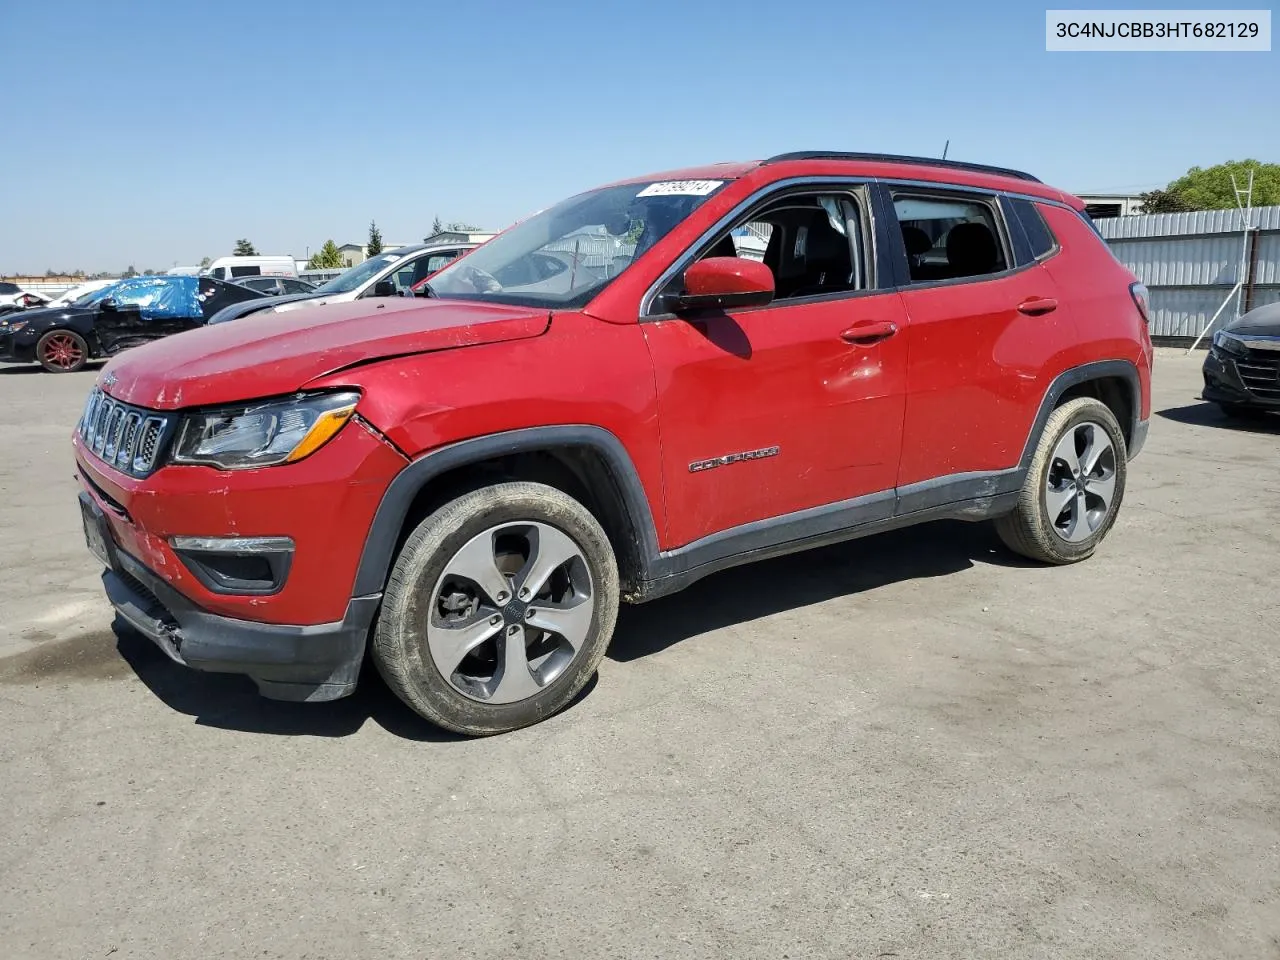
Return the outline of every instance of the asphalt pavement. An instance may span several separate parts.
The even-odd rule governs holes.
[[[0,367],[0,865],[0,952],[6,960],[66,958],[792,958],[1259,958],[1280,956],[1280,615],[1276,586],[1280,579],[1280,423],[1235,427],[1198,399],[1200,358],[1160,351],[1150,441],[1131,469],[1121,518],[1095,558],[1067,569],[1030,566],[1004,551],[988,525],[941,523],[725,572],[675,596],[623,612],[610,656],[583,697],[565,713],[529,730],[485,740],[458,740],[417,719],[372,676],[353,699],[323,705],[261,701],[247,680],[184,671],[126,629],[115,629],[79,528],[69,436],[94,373],[57,376]]]

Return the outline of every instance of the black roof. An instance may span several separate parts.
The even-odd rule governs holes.
[[[1013,169],[981,164],[935,158],[875,153],[820,151],[801,151],[781,154],[765,159],[762,164],[768,164],[789,161],[814,160],[836,160],[896,163],[938,167],[1005,176],[1040,183],[1039,179],[1027,173]]]

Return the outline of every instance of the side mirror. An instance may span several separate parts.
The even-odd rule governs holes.
[[[106,298],[99,303],[99,309],[103,311],[112,312],[118,311],[119,307],[117,301],[113,298]]]
[[[772,301],[775,293],[775,283],[772,270],[761,262],[735,257],[710,257],[693,263],[683,274],[685,292],[670,299],[673,312],[680,313],[709,309],[725,309],[764,305]]]
[[[395,284],[389,279],[385,279],[376,282],[374,286],[373,297],[391,297],[396,295],[396,291]]]

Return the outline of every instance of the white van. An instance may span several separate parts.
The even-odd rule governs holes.
[[[297,277],[296,261],[290,256],[228,256],[215,259],[201,274],[221,280],[229,280],[250,276],[274,276]]]

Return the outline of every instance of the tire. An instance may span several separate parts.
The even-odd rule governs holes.
[[[1074,563],[1091,556],[1112,527],[1122,503],[1127,473],[1127,453],[1123,433],[1109,407],[1094,398],[1076,398],[1055,409],[1047,420],[1014,511],[995,522],[1000,537],[1009,549],[1030,559],[1056,565]],[[1100,446],[1092,470],[1084,470],[1093,453],[1095,441]],[[1084,475],[1083,498],[1079,478]]]
[[[1260,408],[1237,404],[1227,403],[1217,403],[1218,407],[1225,416],[1231,419],[1248,420],[1257,420],[1264,419],[1267,415],[1267,411]]]
[[[616,559],[603,528],[583,505],[554,487],[528,482],[494,484],[463,495],[434,511],[415,528],[398,554],[384,597],[373,642],[373,659],[386,684],[414,711],[439,726],[466,735],[485,736],[522,728],[550,717],[568,705],[589,681],[604,655],[615,626],[620,592]],[[535,593],[525,598],[521,588],[532,579]],[[563,634],[539,628],[563,625]],[[550,569],[539,586],[540,568]],[[569,558],[550,567],[562,555]]]
[[[89,348],[84,338],[74,331],[65,329],[53,329],[41,336],[36,347],[36,359],[46,371],[54,373],[72,373],[82,370],[89,358]]]

